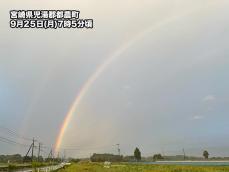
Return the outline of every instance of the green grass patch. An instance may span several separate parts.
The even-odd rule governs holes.
[[[68,167],[66,167],[58,171],[59,172],[108,172],[229,172],[229,167],[225,166],[192,166],[172,165],[151,165],[145,164],[147,165],[141,164],[134,164],[120,163],[116,163],[112,164],[110,168],[104,168],[104,167],[103,163],[92,163],[86,162],[88,163],[75,163]]]

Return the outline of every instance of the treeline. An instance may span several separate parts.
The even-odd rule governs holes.
[[[115,162],[119,162],[123,161],[123,156],[119,155],[107,154],[98,154],[94,153],[90,158],[91,161],[94,162],[102,162],[106,161]]]
[[[187,156],[184,157],[184,155],[164,156],[159,155],[161,154],[155,154],[154,156],[144,157],[141,159],[144,161],[150,161],[148,162],[155,161],[182,161],[187,160],[192,161],[196,161],[207,160],[203,157]],[[229,160],[229,157],[211,157],[209,158],[207,159],[211,161],[218,160]]]
[[[139,159],[135,159],[137,158],[133,155],[134,156],[124,156],[120,155],[106,154],[108,153],[102,154],[98,154],[94,153],[90,158],[91,161],[94,162],[102,162],[106,161],[115,162],[134,162],[139,161]],[[153,161],[157,160],[161,160],[165,159],[159,154],[157,154],[152,157],[146,158],[145,159],[143,156],[142,161],[150,160]]]
[[[138,161],[134,155],[132,156],[122,156],[110,154],[104,153],[106,154],[98,154],[94,153],[90,158],[91,161],[94,162],[102,162],[106,161],[115,162],[134,162]],[[141,161],[147,162],[158,161],[182,161],[184,160],[184,156],[182,155],[166,156],[162,156],[161,154],[155,154],[155,155],[147,157],[143,157],[142,156]],[[187,156],[186,155],[185,160],[190,160],[197,161],[204,160],[204,158],[202,157]],[[229,157],[212,157],[207,160],[229,160]]]
[[[23,162],[23,157],[19,154],[15,154],[13,155],[0,155],[0,162],[4,163],[13,162],[20,162],[18,163]]]
[[[34,155],[33,159],[29,156],[22,156],[19,154],[15,154],[13,155],[0,155],[0,162],[3,163],[17,163],[30,162],[34,161],[35,162],[59,162],[63,161],[59,158],[44,158],[41,156],[39,156],[39,158],[35,156]]]

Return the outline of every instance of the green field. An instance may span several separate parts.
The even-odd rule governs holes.
[[[81,163],[73,164],[70,166],[60,170],[57,172],[229,172],[229,167],[227,166],[207,166],[209,167],[203,166],[191,166],[171,165],[145,165],[127,164],[123,163],[117,164],[112,164],[110,168],[104,168],[104,167],[102,163],[91,163],[87,162],[89,163]]]

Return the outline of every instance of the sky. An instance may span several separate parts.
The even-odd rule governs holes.
[[[65,148],[66,156],[79,157],[87,157],[94,153],[102,153],[107,152],[117,154],[117,148],[116,144],[120,143],[121,155],[132,155],[135,147],[139,147],[144,156],[149,156],[159,152],[166,155],[181,154],[184,147],[187,155],[202,156],[202,151],[207,149],[211,156],[229,156],[229,107],[229,82],[228,78],[229,68],[228,50],[229,32],[229,2],[225,0],[181,0],[123,1],[119,0],[113,1],[100,0],[96,1],[84,0],[79,1],[71,0],[62,1],[58,0],[9,0],[1,2],[0,10],[0,137],[4,137],[22,144],[28,144],[32,142],[8,133],[3,127],[13,130],[20,136],[38,139],[44,146],[44,155],[54,146],[65,117],[83,86],[94,73],[105,63],[115,55],[114,59],[104,68],[90,85],[76,107],[64,134],[59,150],[62,155]],[[9,12],[13,9],[65,9],[80,10],[80,18],[93,18],[95,27],[91,30],[64,29],[50,30],[22,29],[10,29],[9,24]],[[26,153],[27,147],[5,143],[0,141],[0,154]]]

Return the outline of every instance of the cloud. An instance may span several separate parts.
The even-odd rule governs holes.
[[[214,101],[216,99],[215,96],[211,95],[209,95],[205,96],[202,100],[202,102],[207,102]]]
[[[205,117],[200,115],[197,115],[193,116],[194,121],[195,120],[199,120],[204,118]]]
[[[130,101],[128,101],[127,104],[127,106],[132,106],[133,103]]]
[[[125,85],[124,84],[123,89],[130,89],[132,87],[129,85]]]

